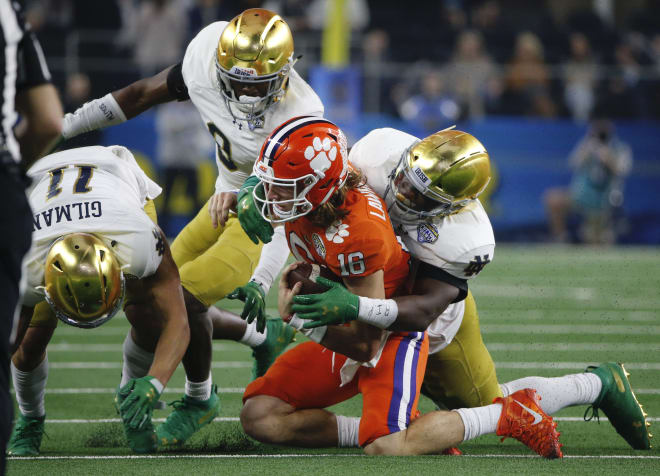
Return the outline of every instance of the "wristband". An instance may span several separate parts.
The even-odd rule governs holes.
[[[121,108],[110,92],[106,96],[91,101],[84,104],[73,113],[69,113],[64,116],[62,134],[63,137],[67,139],[74,137],[82,133],[125,122],[127,119]]]
[[[327,331],[327,326],[323,326],[315,328],[309,329],[302,328],[305,321],[294,314],[291,318],[288,324],[296,329],[305,335],[311,340],[315,342],[320,343],[323,339]]]
[[[164,386],[157,378],[149,376],[149,381],[156,389],[157,390],[159,395],[163,393]]]
[[[392,299],[377,299],[359,296],[359,301],[358,320],[382,329],[387,329],[396,320],[398,313],[398,304]]]

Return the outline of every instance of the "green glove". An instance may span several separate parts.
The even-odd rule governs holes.
[[[229,294],[226,298],[233,299],[239,299],[245,303],[244,307],[240,316],[249,323],[253,322],[256,317],[257,321],[257,331],[263,334],[266,324],[267,317],[265,311],[265,292],[261,285],[254,281],[250,281],[244,286],[238,287]]]
[[[274,231],[272,226],[263,217],[259,211],[252,195],[254,188],[259,182],[257,177],[251,175],[244,183],[239,191],[237,198],[237,213],[239,221],[243,229],[250,239],[257,245],[260,239],[264,243],[271,242]],[[262,199],[263,197],[263,187],[258,187],[257,192]]]
[[[119,412],[123,422],[129,428],[133,430],[139,430],[150,424],[154,406],[160,397],[160,393],[157,389],[150,381],[155,378],[151,376],[147,376],[140,378],[132,379],[119,390],[116,400],[119,404]]]
[[[311,320],[302,326],[307,329],[336,324],[341,324],[358,319],[359,298],[346,289],[342,284],[321,277],[317,277],[316,282],[320,284],[331,288],[320,294],[298,295],[293,298],[292,310],[300,319]]]

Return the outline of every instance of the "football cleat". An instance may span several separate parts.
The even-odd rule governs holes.
[[[282,321],[280,318],[268,318],[266,323],[267,329],[267,336],[265,341],[261,344],[253,348],[252,354],[254,359],[252,374],[253,380],[265,374],[268,369],[276,359],[294,339],[296,330]]]
[[[167,418],[156,430],[158,443],[161,448],[177,447],[182,445],[195,433],[205,426],[212,422],[219,412],[220,406],[220,401],[217,395],[217,386],[213,385],[210,398],[204,401],[195,399],[186,395],[180,400],[175,401],[169,404],[175,408]]]
[[[589,366],[585,372],[596,374],[602,380],[602,389],[596,400],[585,412],[584,418],[588,421],[595,417],[599,419],[598,410],[602,410],[616,430],[627,442],[633,449],[647,450],[651,448],[650,440],[651,436],[648,430],[650,424],[646,419],[646,414],[636,398],[628,379],[629,374],[621,363],[608,362],[597,366]],[[591,416],[587,416],[591,409]]]
[[[456,456],[460,456],[463,454],[461,450],[456,447],[452,447],[444,449],[441,453],[441,454],[445,455]]]
[[[35,456],[39,454],[40,446],[44,432],[45,415],[41,417],[29,417],[20,415],[15,425],[9,441],[6,454],[10,456]]]
[[[502,441],[507,437],[512,437],[518,440],[543,457],[553,459],[563,457],[559,440],[560,433],[556,431],[556,422],[537,405],[541,398],[535,390],[527,388],[518,391],[506,397],[496,397],[492,403],[502,403],[502,410],[496,432],[497,436],[503,436]]]

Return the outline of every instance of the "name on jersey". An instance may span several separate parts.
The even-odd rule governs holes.
[[[376,216],[380,218],[385,221],[387,221],[386,214],[381,200],[369,187],[363,186],[358,188],[358,191],[367,198],[368,203],[369,207],[369,214]]]
[[[33,215],[33,231],[41,230],[43,226],[48,227],[63,222],[71,222],[77,220],[82,220],[90,218],[97,218],[102,216],[102,210],[101,201],[91,201],[79,202],[53,207]]]

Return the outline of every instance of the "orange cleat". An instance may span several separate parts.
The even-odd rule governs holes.
[[[556,431],[557,423],[538,406],[541,397],[537,395],[535,390],[527,388],[516,392],[505,398],[499,397],[494,399],[492,403],[502,403],[502,412],[498,424],[496,435],[503,436],[502,441],[507,437],[512,437],[518,440],[543,457],[553,459],[563,457],[559,440],[560,433]]]
[[[451,448],[447,448],[441,452],[444,455],[456,456],[460,456],[463,454],[461,450],[455,447],[449,447]]]

